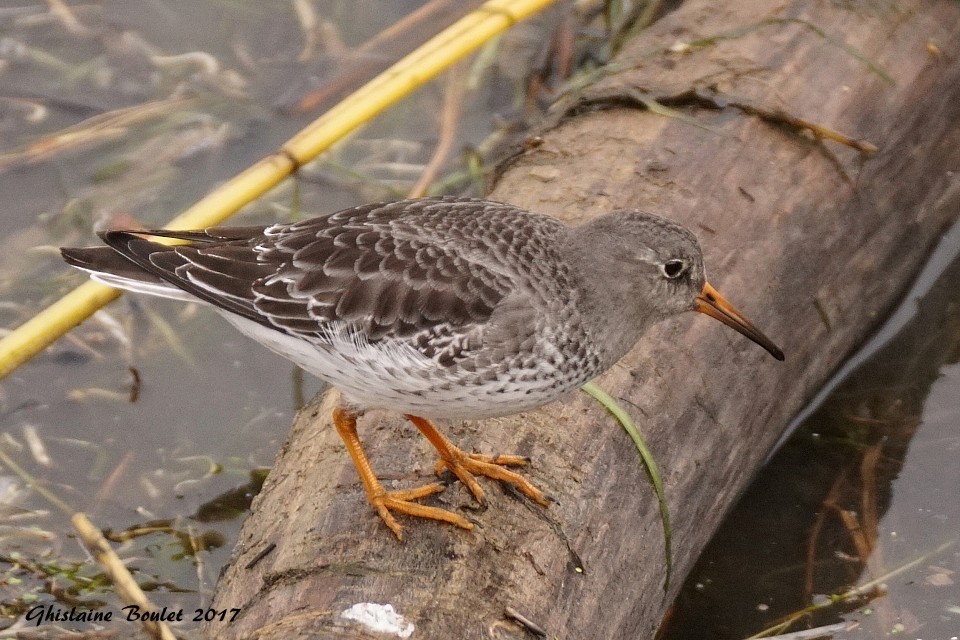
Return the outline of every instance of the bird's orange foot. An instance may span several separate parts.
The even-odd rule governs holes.
[[[485,492],[476,480],[477,475],[488,477],[514,486],[525,495],[543,506],[548,506],[549,502],[544,494],[524,477],[503,467],[512,466],[525,466],[528,461],[523,456],[509,455],[492,456],[483,454],[468,454],[457,448],[450,446],[449,455],[437,462],[436,471],[438,475],[445,469],[449,469],[467,488],[481,505],[485,505]]]
[[[412,489],[393,491],[384,491],[368,494],[369,501],[384,522],[399,540],[403,540],[402,527],[393,516],[391,511],[408,515],[440,521],[449,523],[467,530],[473,529],[474,525],[466,519],[450,511],[420,504],[414,501],[443,491],[442,485],[435,483]]]
[[[390,512],[400,513],[449,523],[468,530],[473,529],[473,524],[463,517],[446,510],[420,504],[414,501],[443,491],[443,486],[436,483],[408,490],[386,491],[376,476],[364,451],[356,429],[357,415],[355,411],[338,406],[333,411],[333,422],[347,449],[356,467],[369,502],[375,509],[381,518],[399,540],[403,540],[403,529]]]
[[[492,456],[481,454],[467,454],[457,447],[437,430],[428,419],[405,413],[406,418],[411,421],[431,443],[437,451],[441,458],[437,465],[438,476],[446,467],[465,485],[480,504],[485,505],[485,494],[474,476],[480,475],[513,485],[526,496],[544,506],[548,506],[549,502],[545,495],[521,475],[504,468],[506,466],[522,466],[528,463],[526,458],[514,455],[504,455]]]

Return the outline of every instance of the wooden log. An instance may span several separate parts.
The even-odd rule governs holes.
[[[541,410],[505,419],[442,425],[464,449],[527,454],[533,461],[525,473],[558,501],[545,510],[486,482],[491,508],[473,512],[470,496],[454,483],[435,503],[470,515],[480,525],[473,533],[403,518],[408,540],[399,545],[368,507],[355,472],[317,400],[300,415],[252,512],[217,590],[214,607],[242,609],[233,623],[210,623],[205,630],[211,638],[382,637],[339,615],[357,602],[389,604],[416,628],[414,638],[536,638],[515,612],[557,638],[598,639],[651,637],[681,581],[725,512],[763,460],[792,416],[897,301],[941,232],[960,212],[960,4],[942,0],[861,5],[797,0],[773,5],[756,0],[719,3],[691,0],[638,37],[610,66],[606,75],[558,110],[552,127],[502,174],[492,197],[577,222],[616,207],[644,208],[683,222],[699,234],[711,282],[785,349],[783,364],[720,324],[695,314],[666,322],[648,334],[622,362],[598,381],[634,415],[664,472],[674,531],[675,577],[667,594],[658,507],[632,444],[601,408],[582,394]],[[377,472],[405,488],[431,476],[434,452],[398,415],[368,414],[360,426]],[[866,158],[869,145],[823,139],[830,129],[876,145],[878,153]],[[654,113],[643,106],[666,105],[681,118]]]

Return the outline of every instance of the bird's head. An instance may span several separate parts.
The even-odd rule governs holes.
[[[761,346],[779,361],[784,359],[783,352],[707,282],[701,249],[694,234],[681,225],[655,215],[635,210],[623,210],[604,215],[577,229],[581,234],[581,246],[592,247],[594,254],[586,260],[606,262],[608,278],[623,280],[612,284],[608,290],[611,295],[621,295],[632,299],[650,323],[690,310],[703,313],[722,322]],[[619,265],[616,269],[608,268],[615,262]]]

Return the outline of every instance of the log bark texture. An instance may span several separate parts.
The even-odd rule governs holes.
[[[533,459],[525,474],[558,501],[545,510],[484,481],[491,508],[476,512],[463,488],[453,483],[434,503],[470,514],[480,525],[474,532],[403,518],[408,540],[399,545],[367,505],[354,469],[317,400],[302,413],[243,529],[240,541],[218,587],[214,607],[243,609],[234,622],[209,624],[204,635],[219,638],[384,637],[338,616],[356,602],[388,603],[416,627],[413,638],[529,638],[537,636],[506,613],[513,610],[543,628],[551,639],[651,638],[681,581],[723,516],[796,412],[897,301],[941,233],[960,211],[960,3],[946,0],[908,0],[898,3],[783,2],[690,0],[633,41],[599,80],[559,107],[541,145],[526,151],[503,172],[491,197],[577,222],[614,208],[642,208],[681,221],[700,236],[711,282],[784,349],[788,360],[781,364],[731,330],[696,313],[661,324],[599,382],[634,415],[664,473],[674,533],[674,579],[664,595],[663,541],[657,505],[632,443],[599,406],[581,394],[541,410],[505,419],[441,425],[467,451],[521,453]],[[368,414],[360,430],[378,473],[405,488],[430,480],[434,457],[431,447],[397,415]],[[870,158],[854,148],[814,135],[805,120],[877,146]],[[643,108],[653,102],[668,106],[683,117],[668,117]]]

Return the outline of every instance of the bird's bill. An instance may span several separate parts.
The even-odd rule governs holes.
[[[695,310],[716,319],[737,331],[762,347],[778,360],[784,360],[784,354],[780,349],[709,284],[705,283],[701,293],[697,296]]]

